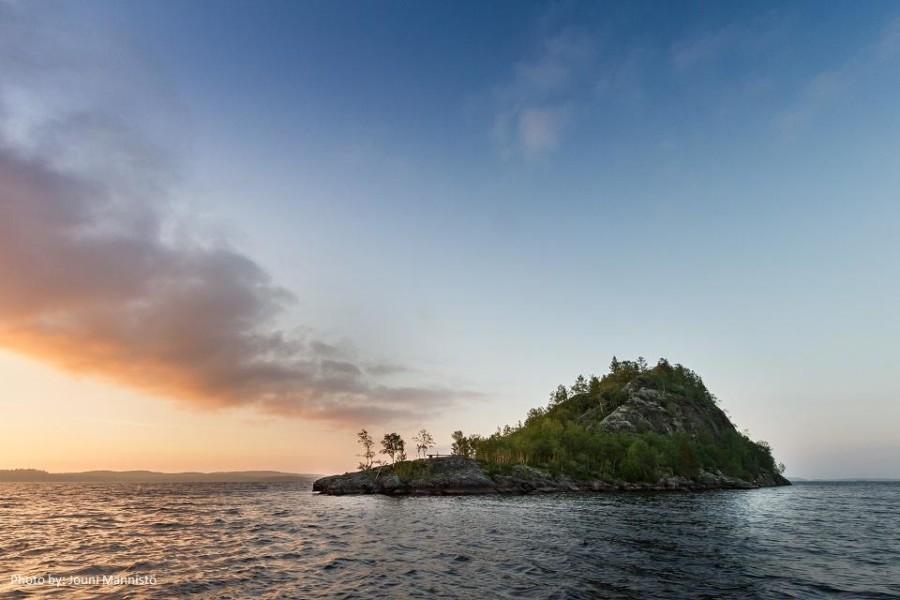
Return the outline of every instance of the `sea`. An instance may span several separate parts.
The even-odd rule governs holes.
[[[0,598],[585,598],[900,598],[900,482],[808,482],[777,488],[690,493],[591,493],[518,496],[443,497],[323,496],[311,493],[309,482],[160,484],[0,483]]]

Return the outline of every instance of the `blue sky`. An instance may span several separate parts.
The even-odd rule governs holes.
[[[738,425],[771,443],[791,474],[821,476],[900,476],[898,352],[900,127],[900,10],[895,3],[570,3],[89,2],[28,11],[49,40],[68,50],[65,69],[91,76],[81,85],[53,87],[59,102],[45,102],[48,122],[71,97],[121,121],[164,167],[164,193],[147,201],[166,205],[166,227],[240,251],[297,298],[278,318],[281,328],[319,337],[357,361],[401,364],[391,385],[447,391],[419,420],[443,436],[456,428],[483,433],[520,418],[558,383],[604,369],[611,357],[666,356],[699,371]],[[312,421],[322,435],[352,447],[348,431]],[[29,89],[25,70],[7,89]],[[23,110],[21,102],[6,105],[7,116]]]

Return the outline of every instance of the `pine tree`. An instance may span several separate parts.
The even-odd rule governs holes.
[[[588,391],[588,386],[587,381],[583,375],[579,374],[576,379],[574,383],[571,387],[571,392],[573,395],[587,393]]]

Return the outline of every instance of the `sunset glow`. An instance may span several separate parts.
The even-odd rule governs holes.
[[[736,424],[771,444],[793,475],[890,477],[900,474],[897,296],[900,292],[900,11],[891,3],[819,8],[813,23],[800,4],[732,14],[716,4],[697,10],[629,5],[534,6],[510,14],[497,4],[360,5],[350,14],[330,3],[216,4],[189,2],[0,3],[0,399],[0,468],[332,472],[357,466],[356,430],[397,431],[408,437],[426,426],[447,452],[453,430],[487,434],[521,419],[561,383],[605,370],[613,356],[668,357],[698,370]]]

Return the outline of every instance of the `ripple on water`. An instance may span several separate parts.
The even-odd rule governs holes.
[[[185,596],[225,598],[444,597],[561,598],[708,597],[900,597],[900,538],[900,484],[802,484],[787,488],[702,494],[591,494],[562,496],[443,498],[321,497],[308,493],[308,484],[279,483],[258,485],[234,484],[122,485],[82,484],[0,484],[0,573],[77,575],[84,577],[155,575],[157,585],[126,589],[82,587],[56,591],[22,587],[0,579],[0,597],[104,597],[167,598]]]

